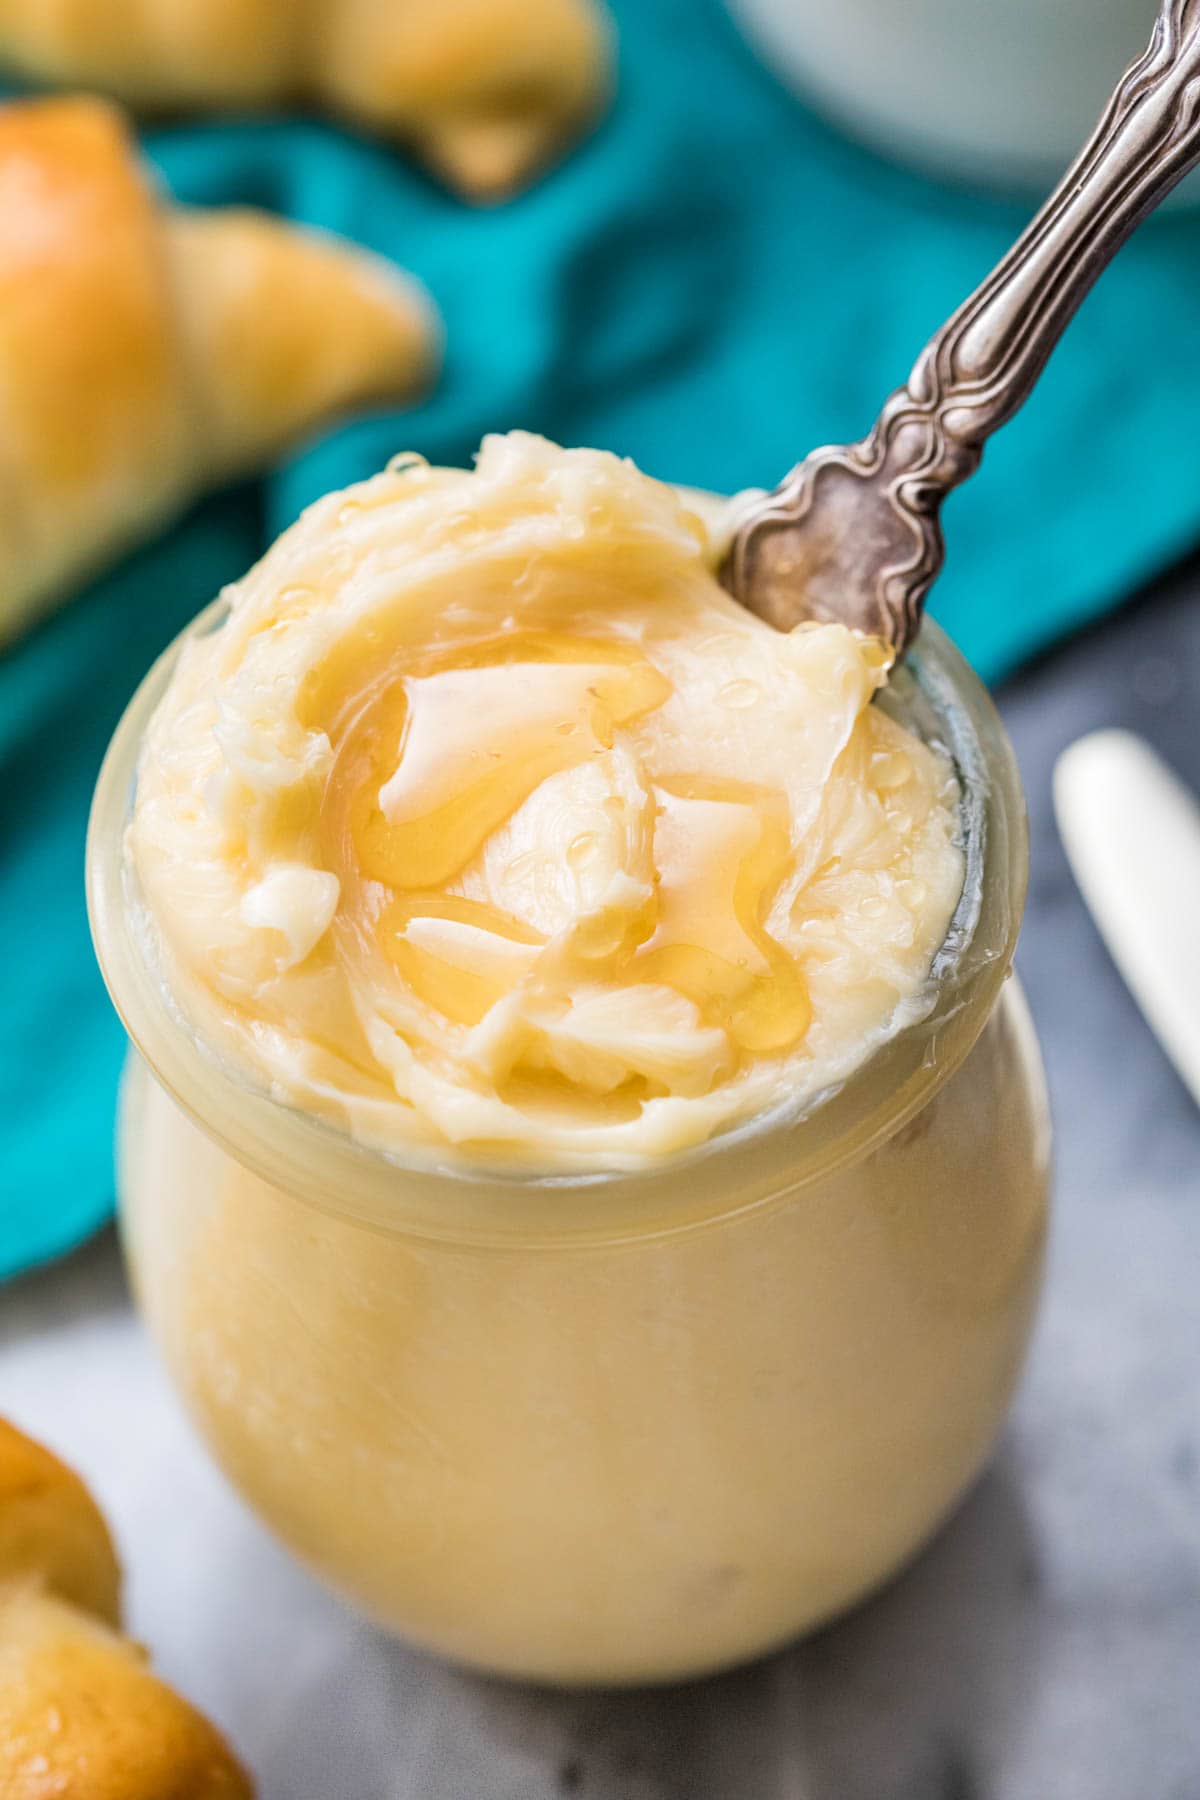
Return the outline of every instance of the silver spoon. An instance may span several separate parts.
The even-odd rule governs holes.
[[[1053,193],[994,271],[928,342],[905,385],[891,394],[870,434],[858,444],[817,448],[772,492],[743,511],[721,570],[721,581],[742,604],[782,630],[807,620],[835,620],[878,635],[903,654],[919,629],[925,597],[945,558],[939,510],[946,495],[976,470],[987,438],[1017,412],[1083,297],[1133,230],[1200,158],[1200,0],[1163,0],[1149,47],[1122,77],[1092,137]]]

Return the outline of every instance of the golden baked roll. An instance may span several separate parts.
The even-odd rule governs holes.
[[[150,1672],[141,1649],[76,1609],[35,1588],[0,1588],[0,1791],[7,1800],[175,1800],[243,1800],[254,1791],[217,1731],[191,1706]]]
[[[120,1569],[104,1518],[81,1480],[49,1451],[0,1418],[0,1582],[11,1584],[28,1579],[113,1625],[119,1618]]]
[[[150,1672],[145,1652],[113,1629],[117,1614],[118,1567],[105,1523],[80,1480],[49,1452],[0,1420],[0,1794],[7,1800],[209,1800],[247,1800],[254,1790],[215,1727]]]
[[[609,32],[597,0],[304,0],[34,0],[0,0],[0,55],[10,68],[37,79],[94,86],[136,105],[160,107],[258,106],[312,98],[351,119],[407,140],[455,185],[472,196],[490,196],[514,188],[597,111],[608,86]]]
[[[262,466],[317,422],[359,403],[401,398],[422,384],[434,360],[437,336],[430,308],[417,284],[381,260],[332,238],[244,210],[200,211],[175,207],[155,192],[120,114],[105,101],[68,99],[13,103],[0,109],[0,641],[52,598],[158,527],[206,488]]]

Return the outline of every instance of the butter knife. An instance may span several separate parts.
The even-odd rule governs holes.
[[[1115,963],[1166,1053],[1200,1105],[1200,807],[1192,794],[1143,739],[1126,730],[1108,729],[1091,733],[1072,744],[1059,759],[1054,776],[1054,800],[1059,829],[1078,885]]]

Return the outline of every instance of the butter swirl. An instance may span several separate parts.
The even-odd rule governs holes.
[[[736,607],[715,580],[720,516],[614,457],[518,434],[487,439],[471,473],[407,462],[312,507],[234,590],[223,626],[188,643],[144,744],[128,847],[173,993],[202,1035],[288,1101],[334,1118],[364,1140],[397,1149],[549,1168],[629,1166],[697,1143],[739,1119],[805,1101],[848,1074],[890,1030],[927,1004],[927,974],[962,885],[953,781],[941,758],[869,702],[887,673],[882,647],[833,625],[779,634]]]

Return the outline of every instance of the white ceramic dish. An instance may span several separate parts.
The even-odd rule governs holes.
[[[1045,188],[1059,175],[1090,131],[1118,76],[1147,41],[1156,11],[1155,0],[834,0],[730,0],[730,7],[764,57],[783,79],[854,135],[893,155],[954,179]]]

